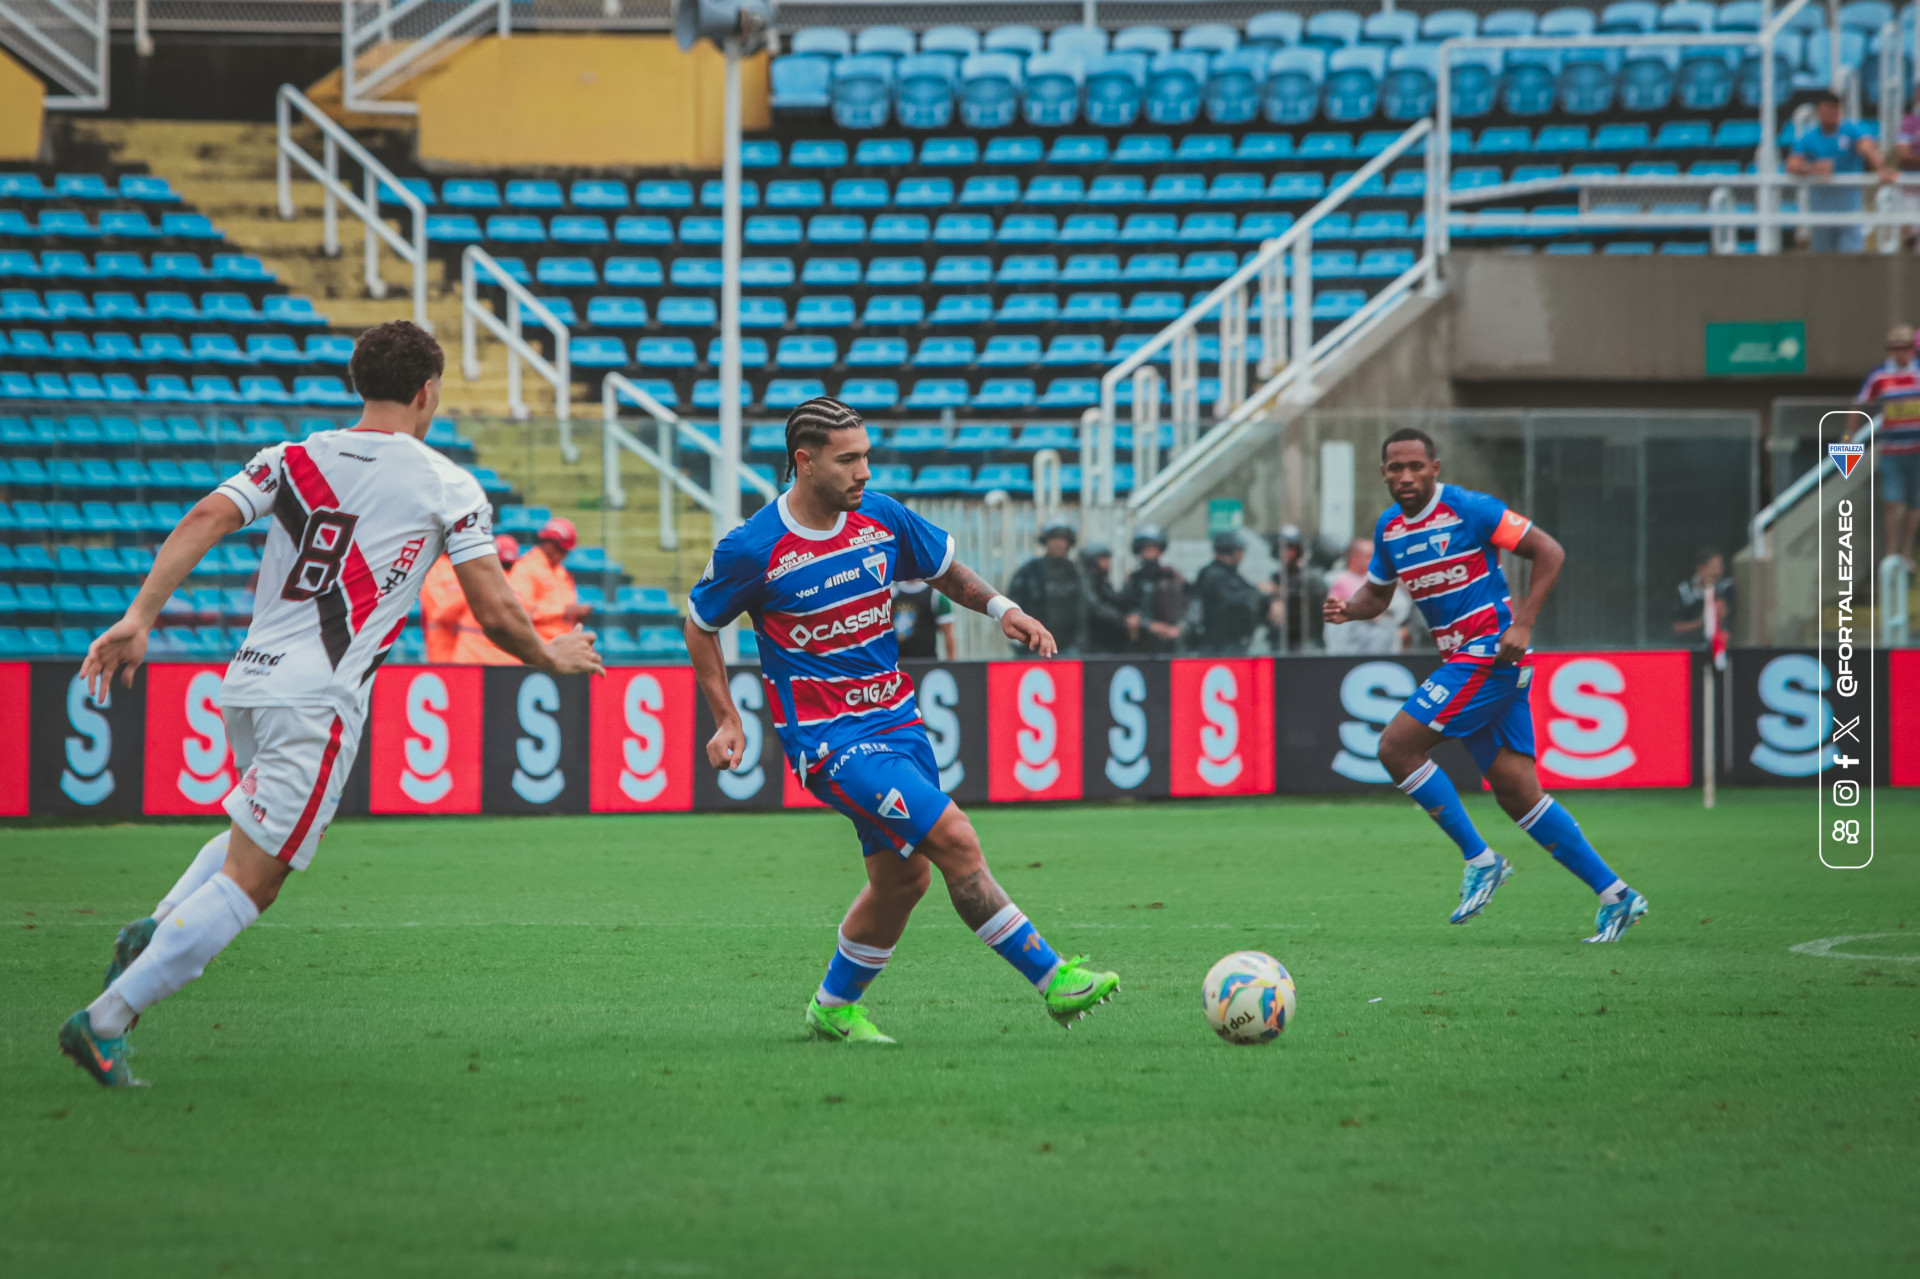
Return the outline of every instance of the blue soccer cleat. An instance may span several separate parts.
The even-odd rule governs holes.
[[[1461,897],[1459,905],[1450,917],[1450,923],[1460,924],[1479,914],[1491,900],[1495,892],[1512,876],[1514,869],[1512,863],[1495,852],[1495,862],[1487,867],[1466,866],[1461,887]]]
[[[1581,940],[1587,943],[1606,943],[1616,941],[1649,910],[1649,905],[1644,896],[1629,888],[1625,897],[1617,903],[1601,905],[1596,915],[1595,934]]]
[[[145,1081],[133,1078],[128,1062],[129,1052],[125,1036],[106,1038],[95,1035],[89,1013],[83,1009],[72,1016],[61,1028],[58,1038],[59,1049],[103,1086],[144,1086]]]

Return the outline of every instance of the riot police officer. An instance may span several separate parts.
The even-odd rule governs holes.
[[[1126,652],[1131,644],[1135,628],[1129,628],[1126,609],[1120,593],[1114,586],[1111,579],[1112,555],[1110,548],[1103,544],[1091,544],[1081,549],[1080,558],[1088,589],[1089,607],[1086,643],[1088,652],[1099,654],[1117,654]]]
[[[1070,554],[1077,539],[1072,527],[1059,523],[1043,529],[1038,538],[1045,552],[1020,567],[1009,584],[1007,593],[1024,611],[1050,629],[1061,651],[1077,651],[1084,647],[1090,604],[1085,576]]]
[[[1252,637],[1263,624],[1278,620],[1277,600],[1245,579],[1238,570],[1246,552],[1244,537],[1236,529],[1217,533],[1213,538],[1214,559],[1197,575],[1195,587],[1200,613],[1197,646],[1203,651],[1222,654],[1246,654]]]
[[[1149,524],[1138,529],[1131,545],[1139,564],[1129,576],[1121,594],[1135,651],[1152,655],[1176,652],[1187,607],[1185,580],[1178,571],[1162,560],[1168,544],[1164,529]]]

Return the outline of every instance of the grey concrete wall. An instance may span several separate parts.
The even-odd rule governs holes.
[[[1854,385],[1880,358],[1887,327],[1920,320],[1920,259],[1909,255],[1861,256],[1791,254],[1775,258],[1510,255],[1484,251],[1453,254],[1450,282],[1452,377],[1464,381],[1691,381],[1704,379],[1704,336],[1707,323],[1804,321],[1807,332],[1807,379],[1844,379]]]

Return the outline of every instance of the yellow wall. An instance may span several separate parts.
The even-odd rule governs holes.
[[[724,59],[707,44],[683,54],[670,37],[543,33],[480,40],[464,49],[418,91],[420,159],[476,166],[720,166]],[[742,62],[743,122],[749,130],[769,124],[767,57],[763,54]]]
[[[0,49],[0,160],[36,160],[40,149],[44,117],[44,88],[39,80],[15,61],[4,51]]]

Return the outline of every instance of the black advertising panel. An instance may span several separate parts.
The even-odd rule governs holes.
[[[729,687],[742,721],[746,745],[738,770],[718,772],[707,765],[706,746],[717,727],[703,697],[695,697],[693,803],[695,811],[780,809],[783,805],[783,748],[774,727],[771,694],[758,666],[730,667]]]
[[[1393,785],[1378,757],[1379,736],[1420,682],[1440,664],[1435,656],[1408,656],[1279,658],[1275,663],[1275,782],[1279,793],[1379,792]],[[1479,790],[1481,776],[1461,744],[1448,740],[1433,751],[1431,756],[1461,789]]]
[[[32,668],[30,726],[32,753],[30,784],[31,811],[37,815],[139,815],[143,809],[146,684],[145,668],[137,672],[131,689],[115,680],[102,702],[96,702],[78,677],[79,663],[38,663]]]
[[[1857,757],[1873,751],[1875,780],[1884,784],[1890,776],[1887,691],[1889,665],[1886,654],[1875,654],[1877,693],[1875,740],[1867,742],[1867,725],[1836,720],[1832,696],[1835,660],[1830,652],[1824,665],[1812,650],[1740,649],[1729,654],[1731,736],[1728,780],[1742,785],[1813,786],[1814,777],[1830,763],[1836,746]]]
[[[1169,668],[1166,662],[1145,658],[1135,661],[1095,660],[1083,662],[1083,792],[1086,798],[1163,797],[1169,793]]]
[[[524,666],[488,666],[484,673],[484,705],[482,763],[482,811],[502,813],[584,813],[588,811],[590,697],[586,675],[554,677]]]
[[[369,815],[371,788],[372,723],[370,714],[361,727],[359,742],[352,765],[348,772],[336,811],[336,817],[359,817]]]
[[[940,786],[951,796],[962,803],[982,803],[988,800],[987,686],[986,663],[944,663],[910,662],[902,664],[916,688],[917,702],[940,772]]]

